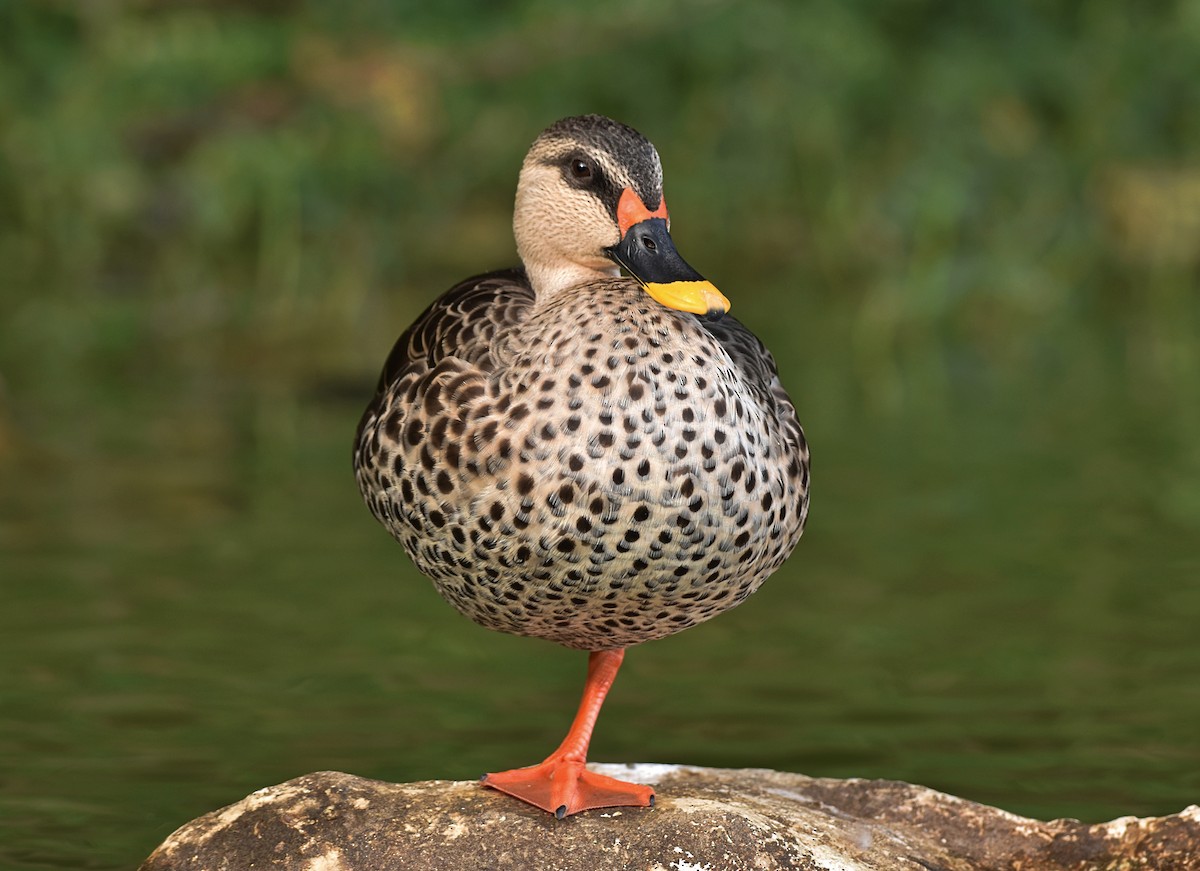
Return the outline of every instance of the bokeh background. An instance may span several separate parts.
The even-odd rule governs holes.
[[[632,651],[599,725],[593,757],[906,779],[1038,817],[1173,813],[1200,797],[1200,3],[1059,2],[614,0],[584,8],[538,0],[413,2],[61,0],[0,6],[0,867],[130,869],[178,824],[267,784],[330,767],[388,780],[462,778],[539,759],[557,743],[577,703],[584,658],[546,643],[486,633],[447,608],[360,504],[349,468],[351,434],[392,340],[432,297],[464,276],[515,262],[509,222],[517,166],[537,131],[562,115],[598,110],[638,127],[661,149],[677,244],[774,351],[813,444],[811,525],[795,556],[750,603],[700,628]]]

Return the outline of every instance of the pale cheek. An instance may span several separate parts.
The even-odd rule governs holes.
[[[581,264],[593,269],[603,269],[610,263],[603,250],[619,243],[620,234],[614,220],[597,198],[587,192],[569,188],[556,170],[537,167],[525,169],[518,188],[514,221],[514,228],[519,250],[525,259],[537,261],[552,269],[555,262]]]
[[[604,249],[619,242],[619,232],[598,202],[590,198],[583,200],[577,198],[573,201],[556,203],[551,214],[546,215],[556,228],[556,248],[570,259],[575,260],[586,257],[605,258]]]

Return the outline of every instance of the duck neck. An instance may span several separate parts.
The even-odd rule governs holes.
[[[559,261],[552,264],[533,262],[525,262],[526,273],[536,296],[541,300],[547,299],[566,289],[591,282],[619,277],[619,266],[608,262],[588,264],[565,261]]]

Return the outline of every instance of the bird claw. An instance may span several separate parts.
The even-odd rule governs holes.
[[[558,819],[586,810],[610,807],[653,807],[654,793],[651,787],[618,780],[614,778],[588,771],[582,762],[551,758],[537,765],[486,775],[482,780],[483,785],[500,791],[553,814]]]

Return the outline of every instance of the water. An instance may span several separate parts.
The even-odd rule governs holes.
[[[1200,557],[1200,477],[1194,383],[1134,351],[1113,351],[1109,333],[1086,325],[1062,339],[1061,356],[1005,367],[934,339],[908,346],[892,375],[868,379],[845,322],[811,310],[766,333],[800,407],[814,451],[812,522],[794,558],[746,605],[692,631],[630,651],[593,742],[594,759],[779,768],[813,775],[893,778],[917,782],[1026,815],[1100,820],[1123,814],[1167,814],[1200,800]],[[313,770],[338,769],[390,781],[461,778],[538,760],[557,744],[573,713],[586,661],[581,653],[480,630],[446,606],[361,505],[348,467],[351,435],[374,376],[368,363],[347,370],[295,355],[258,363],[255,347],[213,350],[198,360],[161,346],[140,357],[54,381],[16,372],[0,439],[0,566],[5,602],[0,619],[0,868],[131,868],[179,824],[257,789]],[[745,306],[750,323],[773,323],[764,301]],[[387,346],[372,335],[361,360],[381,360]]]

